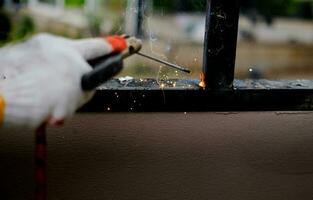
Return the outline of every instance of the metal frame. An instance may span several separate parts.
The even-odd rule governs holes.
[[[174,89],[170,89],[160,90],[154,80],[138,80],[120,84],[118,80],[112,80],[107,83],[101,88],[97,92],[93,100],[81,109],[82,112],[185,112],[226,111],[313,111],[313,81],[270,81],[262,80],[234,81],[234,89],[220,90],[203,90],[198,85],[199,81],[174,80],[179,87]],[[143,83],[144,82],[151,82],[151,84]]]
[[[203,71],[205,78],[206,89],[199,87],[199,81],[187,80],[174,80],[179,87],[162,90],[155,80],[134,80],[125,84],[121,83],[117,80],[110,81],[103,86],[99,88],[93,100],[80,110],[83,112],[161,112],[220,111],[284,111],[313,110],[313,81],[268,81],[264,80],[234,81],[234,75],[239,14],[240,0],[235,0],[231,1],[227,0],[207,0],[206,32],[205,37]]]

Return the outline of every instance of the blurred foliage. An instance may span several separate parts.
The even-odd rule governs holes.
[[[33,33],[35,29],[35,26],[33,21],[32,18],[26,15],[22,15],[19,11],[21,7],[25,4],[25,0],[13,0],[11,5],[11,9],[5,10],[5,12],[3,7],[5,2],[4,0],[0,0],[0,45],[2,45],[6,43],[6,42],[17,41],[23,39]]]
[[[100,17],[94,14],[90,14],[87,16],[88,22],[89,30],[92,36],[94,37],[99,36],[100,32],[100,26],[102,21]]]
[[[21,40],[27,37],[32,34],[35,30],[35,25],[31,17],[26,15],[23,15],[19,16],[16,22],[15,27],[13,34],[13,39],[16,40]]]
[[[266,15],[271,15],[269,14],[276,15],[290,15],[294,13],[296,9],[296,0],[245,0],[243,1],[242,2],[242,9],[245,10],[254,9],[258,11],[260,13]]]
[[[296,0],[249,0],[246,0],[242,1],[242,12],[246,14],[252,18],[252,19],[256,20],[256,15],[260,15],[264,17],[267,22],[270,23],[272,22],[274,16],[291,16],[295,15],[297,9],[297,5]]]
[[[6,12],[2,11],[0,11],[0,44],[3,43],[9,39],[11,31],[12,31],[12,24],[11,20]]]
[[[105,0],[105,5],[111,10],[124,10],[127,4],[127,1],[125,0]]]
[[[35,25],[31,17],[30,17],[26,15],[21,15],[15,14],[13,15],[6,12],[0,11],[0,46],[6,43],[6,42],[10,42],[19,41],[24,39],[34,33],[35,29]]]
[[[102,5],[102,3],[104,4],[112,10],[121,10],[125,9],[127,1],[125,0],[98,0]],[[75,7],[79,7],[83,6],[86,0],[65,0],[65,5],[68,6]],[[43,0],[45,1],[50,1],[52,0]]]
[[[306,18],[313,18],[312,13],[313,1],[311,0],[251,0],[241,0],[242,8],[242,12],[248,14],[253,15],[260,15],[264,17],[267,21],[271,21],[272,17],[277,16],[296,16]],[[156,9],[161,11],[170,12],[176,11],[181,12],[200,12],[205,10],[206,6],[206,0],[174,0],[170,1],[166,0],[153,0],[153,4]]]
[[[173,11],[181,11],[179,12],[187,11],[191,12],[198,11],[204,11],[206,7],[206,0],[174,0],[170,1],[166,0],[153,0],[153,4],[155,8],[160,10],[168,12]]]
[[[41,2],[50,4],[54,4],[55,2],[55,0],[38,0]]]
[[[66,6],[75,7],[79,7],[83,5],[84,5],[85,0],[65,0],[65,4]]]

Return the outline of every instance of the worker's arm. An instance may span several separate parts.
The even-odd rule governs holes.
[[[89,100],[93,96],[94,92],[84,92],[81,88],[81,79],[84,74],[89,72],[93,69],[88,65],[87,61],[113,52],[120,52],[127,47],[126,40],[118,36],[105,38],[77,40],[72,40],[45,34],[40,34],[21,44],[5,47],[0,49],[0,123],[3,129],[18,126],[36,128],[41,124],[45,122],[53,124],[59,124],[63,122],[65,118],[72,115],[75,111]]]

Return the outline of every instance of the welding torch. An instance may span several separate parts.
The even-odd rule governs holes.
[[[139,55],[146,58],[163,64],[180,71],[187,73],[192,73],[189,69],[180,66],[145,54],[140,51],[142,47],[142,41],[134,37],[123,36],[127,41],[127,49],[120,53],[111,54],[94,59],[87,62],[93,67],[93,70],[82,77],[81,86],[84,91],[89,91],[93,90],[102,84],[107,81],[120,72],[123,68],[123,60],[135,54]]]

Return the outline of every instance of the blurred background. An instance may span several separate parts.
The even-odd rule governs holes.
[[[143,52],[168,61],[192,68],[192,75],[186,75],[142,58],[135,56],[127,60],[124,71],[118,76],[129,76],[139,78],[155,78],[163,80],[171,78],[199,78],[202,66],[202,62],[206,0],[73,0],[0,0],[0,46],[23,40],[38,32],[48,32],[72,38],[93,37],[103,35],[128,33],[142,38],[144,42]],[[313,0],[244,0],[242,4],[238,41],[236,72],[236,78],[241,79],[252,78],[259,79],[263,78],[270,79],[313,79]]]

